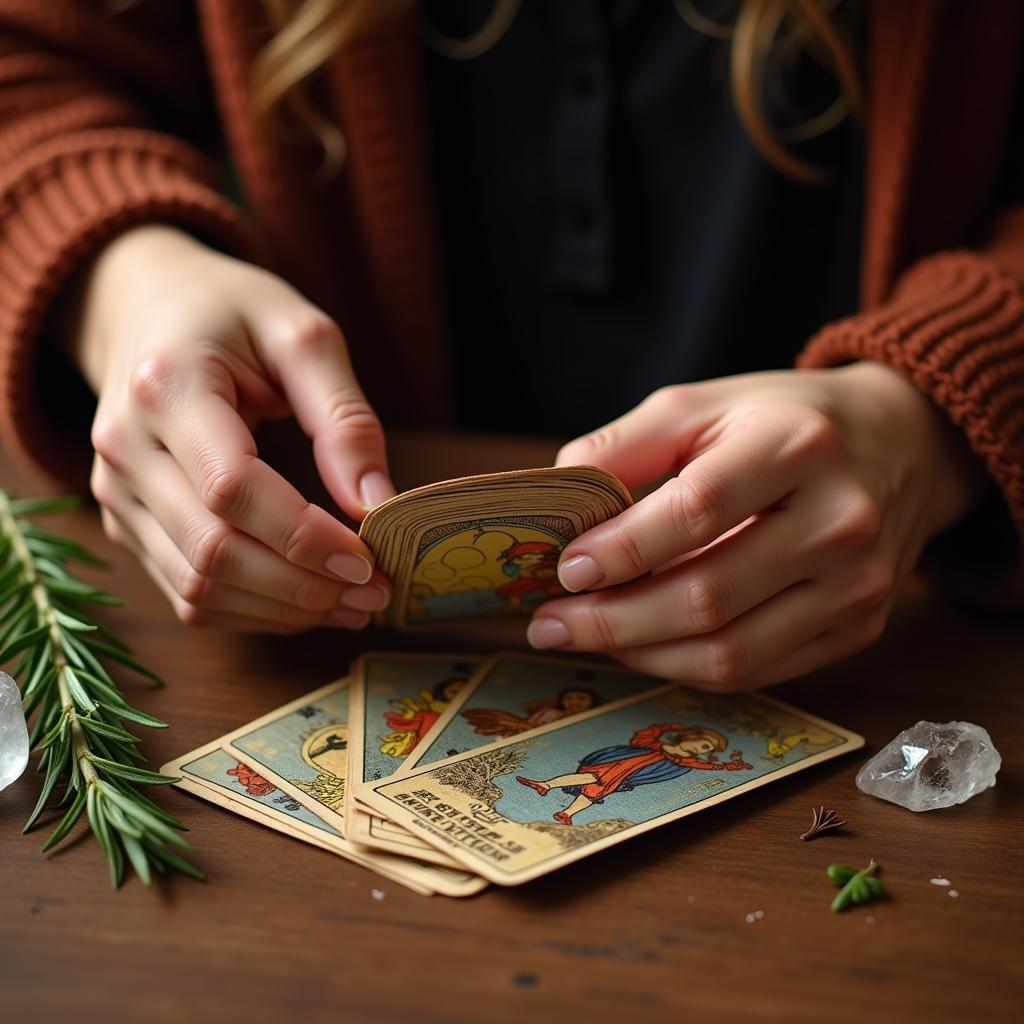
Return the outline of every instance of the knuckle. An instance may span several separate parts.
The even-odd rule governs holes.
[[[105,508],[101,510],[101,520],[104,533],[109,540],[114,543],[123,546],[125,541],[124,533],[114,516]]]
[[[210,625],[210,616],[206,610],[179,598],[171,603],[178,620],[186,625],[194,627],[204,627]]]
[[[220,518],[232,519],[245,507],[248,496],[248,478],[245,468],[214,461],[210,461],[200,471],[200,496],[207,509],[216,516]]]
[[[96,416],[91,429],[90,439],[95,452],[105,461],[113,467],[122,466],[127,456],[127,441],[124,428],[119,420],[112,415]]]
[[[284,331],[288,346],[297,354],[320,354],[327,350],[336,349],[344,345],[342,334],[339,327],[326,315],[315,309],[309,309],[292,315],[287,321]]]
[[[831,533],[833,543],[857,548],[868,546],[878,538],[881,528],[881,511],[878,504],[866,491],[859,489],[847,496],[836,516]]]
[[[340,394],[332,403],[328,412],[327,421],[333,434],[344,434],[347,440],[354,443],[379,439],[382,434],[382,427],[379,419],[364,398]]]
[[[841,432],[836,423],[826,414],[816,409],[802,407],[789,415],[787,424],[788,436],[785,453],[791,459],[797,461],[807,460],[816,462],[830,460],[844,450],[844,444]]]
[[[306,509],[289,524],[281,538],[279,549],[288,561],[297,564],[304,564],[308,562],[313,551],[315,542],[312,536],[312,530],[307,517],[313,506],[307,504]]]
[[[616,448],[615,429],[609,426],[594,431],[574,441],[568,448],[573,449],[572,453],[577,461],[586,461],[595,459],[600,453]]]
[[[891,595],[895,585],[895,572],[892,566],[879,560],[868,562],[858,568],[851,591],[851,608],[874,608],[885,603]]]
[[[90,476],[90,489],[97,502],[104,508],[104,521],[109,516],[105,508],[113,503],[113,489],[110,471],[104,464],[104,460],[96,459],[93,464]]]
[[[708,578],[693,577],[680,584],[675,590],[678,615],[681,621],[688,624],[692,623],[701,632],[712,632],[727,622],[726,610],[727,600],[722,587]]]
[[[212,580],[189,565],[182,568],[174,585],[175,591],[184,602],[192,606],[203,607],[209,599]]]
[[[325,611],[335,607],[342,591],[342,587],[336,587],[329,582],[309,572],[297,580],[290,594],[290,603],[300,608],[315,611]]]
[[[678,407],[683,386],[679,385],[667,385],[657,389],[648,395],[643,404],[656,413],[663,412],[674,412]]]
[[[706,671],[708,680],[724,691],[738,689],[749,664],[749,655],[740,641],[733,637],[721,637],[708,641],[706,649]]]
[[[681,541],[688,545],[694,542],[701,545],[708,543],[718,537],[721,500],[719,490],[707,477],[695,475],[684,477],[677,477],[669,481],[665,485],[672,527]]]
[[[151,355],[144,359],[132,370],[129,381],[129,393],[133,401],[144,409],[153,411],[163,408],[166,404],[173,387],[173,383],[176,375],[176,369],[171,359],[163,355]]]
[[[206,521],[186,540],[186,558],[190,569],[200,576],[212,580],[223,580],[229,576],[233,559],[231,548],[233,530],[225,524],[217,521]]]
[[[618,553],[620,558],[628,568],[629,575],[633,577],[646,572],[646,561],[643,551],[632,530],[627,526],[616,523],[610,532],[610,539]]]
[[[599,599],[594,601],[591,608],[590,623],[592,638],[596,646],[602,649],[615,649],[623,645],[616,640],[616,633],[603,600]]]

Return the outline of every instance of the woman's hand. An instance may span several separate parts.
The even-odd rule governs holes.
[[[528,635],[534,647],[607,652],[634,669],[719,690],[749,689],[799,675],[870,645],[883,630],[897,594],[929,539],[964,515],[984,487],[984,474],[959,434],[912,384],[882,364],[858,363],[838,370],[761,373],[663,389],[614,423],[561,449],[557,464],[597,464],[634,487],[670,472],[678,474],[624,513],[572,541],[562,554],[558,576],[567,590],[589,592],[548,602],[535,613]]]
[[[325,623],[358,629],[389,600],[388,581],[373,572],[370,553],[354,533],[325,511],[306,502],[299,492],[257,457],[252,431],[259,420],[293,413],[312,440],[319,472],[338,504],[354,518],[392,494],[381,427],[356,383],[339,327],[276,276],[213,251],[175,228],[148,226],[126,232],[102,251],[86,278],[69,345],[99,400],[91,437],[96,451],[91,483],[109,537],[135,551],[185,623],[288,633]]]

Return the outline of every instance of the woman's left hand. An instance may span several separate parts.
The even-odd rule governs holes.
[[[547,602],[535,614],[527,633],[534,647],[606,652],[636,670],[718,690],[745,690],[800,675],[870,645],[883,630],[898,593],[928,540],[963,516],[983,490],[986,475],[963,438],[927,398],[899,374],[881,364],[865,362],[831,370],[760,373],[662,389],[615,422],[562,448],[556,463],[599,465],[634,487],[672,472],[678,474],[619,516],[579,536],[566,547],[559,564],[559,581],[576,595]]]

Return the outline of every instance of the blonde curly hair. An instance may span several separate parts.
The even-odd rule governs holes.
[[[863,106],[861,84],[853,54],[833,14],[844,0],[739,0],[735,17],[727,22],[716,21],[699,11],[695,0],[672,0],[680,16],[698,30],[727,41],[730,91],[737,114],[757,149],[775,166],[792,178],[809,183],[823,183],[826,174],[792,154],[788,145],[823,134],[851,114],[859,119]],[[345,142],[340,128],[314,106],[303,86],[335,53],[353,40],[382,27],[415,6],[415,0],[262,0],[273,34],[252,68],[251,112],[259,125],[267,130],[283,110],[319,139],[325,152],[324,167],[329,174],[339,170],[345,158]],[[838,96],[827,110],[779,134],[771,129],[762,108],[761,91],[771,57],[791,60],[806,52],[837,80]],[[472,59],[498,42],[517,14],[521,0],[496,0],[489,17],[478,31],[464,39],[452,39],[425,25],[424,34],[427,44],[452,59]]]

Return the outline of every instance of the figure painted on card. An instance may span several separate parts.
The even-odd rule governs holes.
[[[484,736],[510,737],[595,708],[603,702],[595,689],[581,686],[571,686],[561,690],[557,695],[527,702],[523,705],[526,715],[520,716],[495,708],[468,708],[461,713],[477,735]]]
[[[267,796],[276,791],[277,787],[247,765],[238,760],[235,767],[226,770],[226,774],[235,777],[238,784],[244,788],[247,794],[254,797]]]
[[[555,821],[571,826],[574,816],[615,793],[629,792],[640,786],[673,780],[693,770],[714,771],[752,770],[752,766],[743,760],[741,751],[734,751],[728,761],[720,762],[716,756],[727,747],[727,740],[721,733],[708,727],[669,723],[651,725],[635,732],[628,745],[616,745],[593,751],[580,759],[577,771],[541,781],[516,776],[518,782],[545,797],[553,789],[560,789],[574,797],[568,807],[554,814]]]
[[[417,695],[404,697],[389,701],[394,710],[384,712],[384,718],[387,726],[391,731],[381,739],[380,752],[394,758],[404,758],[412,752],[438,719],[447,706],[464,687],[467,680],[464,676],[452,676],[440,681],[430,690],[421,690]]]
[[[411,620],[444,620],[525,614],[549,598],[566,596],[557,578],[558,559],[567,539],[572,536],[571,524],[560,517],[524,517],[459,524],[447,529],[437,539],[432,532],[419,549],[406,597],[407,614]]]
[[[502,552],[500,557],[502,572],[512,580],[496,588],[495,593],[506,601],[511,609],[520,609],[524,604],[566,594],[557,579],[557,567],[561,545],[540,541],[524,541],[513,544]]]

